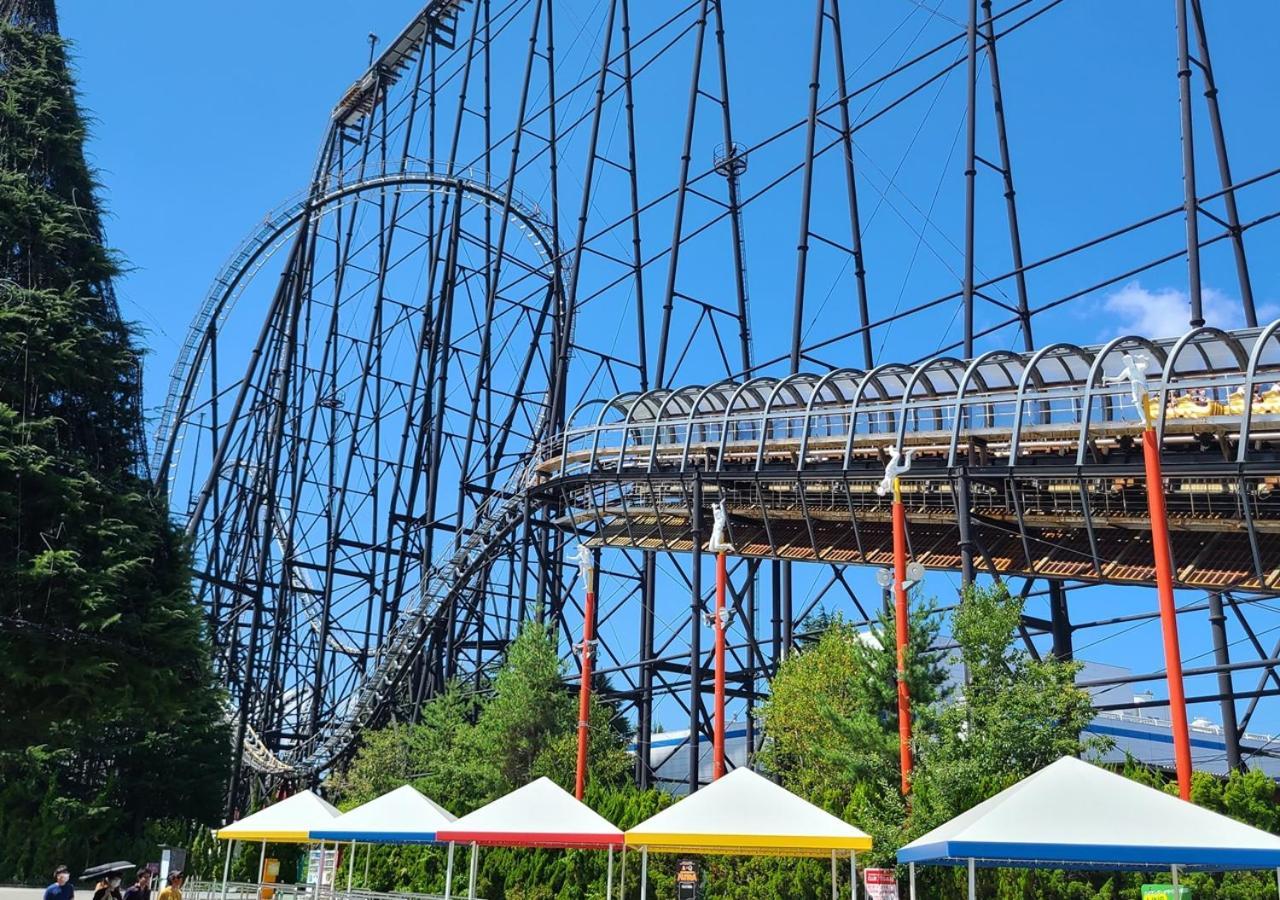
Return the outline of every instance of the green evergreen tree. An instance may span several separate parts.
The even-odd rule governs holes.
[[[543,775],[572,791],[576,767],[577,696],[551,635],[544,626],[528,622],[510,646],[489,692],[469,698],[456,683],[423,706],[417,724],[393,726],[368,734],[346,770],[329,782],[344,808],[356,806],[407,782],[460,816]],[[479,895],[496,900],[604,897],[605,857],[596,851],[490,849],[482,852]],[[655,791],[640,791],[629,783],[630,759],[624,751],[628,734],[615,705],[600,698],[608,693],[606,683],[596,683],[589,718],[589,779],[585,801],[605,818],[626,829],[660,810],[671,799]],[[356,884],[380,890],[439,892],[445,880],[445,851],[439,847],[375,847],[371,853],[368,885],[363,884],[363,850],[353,874]],[[458,861],[458,877],[466,878],[465,849]]]
[[[58,861],[75,866],[153,841],[155,823],[164,817],[213,821],[220,809],[229,745],[220,695],[214,688],[201,619],[190,592],[187,549],[142,474],[139,359],[131,329],[120,319],[111,288],[119,263],[103,242],[95,179],[83,156],[85,130],[51,0],[3,0],[0,4],[0,671],[0,865],[0,880],[44,877]],[[157,854],[154,845],[139,850],[146,859]]]

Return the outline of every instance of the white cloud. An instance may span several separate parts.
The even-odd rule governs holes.
[[[1144,287],[1135,279],[1102,299],[1102,307],[1109,317],[1104,338],[1132,334],[1155,338],[1179,336],[1189,330],[1190,302],[1187,292],[1176,288],[1166,287],[1152,290]],[[1206,324],[1226,329],[1244,327],[1243,311],[1239,299],[1214,288],[1204,287],[1202,291],[1202,311]],[[1267,309],[1259,309],[1259,320],[1265,320]]]

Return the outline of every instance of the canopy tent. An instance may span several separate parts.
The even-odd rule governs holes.
[[[1178,870],[1258,869],[1280,867],[1280,838],[1074,758],[1066,756],[903,847],[897,854],[900,864],[969,865],[971,897],[974,866],[1098,869],[1150,869],[1172,867],[1176,881]]]
[[[475,897],[478,866],[478,848],[482,846],[608,850],[607,896],[612,893],[613,848],[623,846],[623,832],[546,777],[542,777],[437,830],[437,840],[449,843],[445,896],[451,897],[453,874],[454,848],[458,842],[472,845],[470,864],[469,897]]]
[[[341,815],[336,808],[310,790],[304,790],[217,831],[217,838],[229,841],[224,866],[222,897],[226,897],[229,878],[232,852],[235,840],[261,842],[258,880],[260,886],[264,881],[267,843],[309,843],[312,829],[318,829]]]
[[[603,849],[623,846],[623,834],[620,830],[544,776],[437,830],[437,840],[486,846]]]
[[[625,836],[626,846],[641,848],[641,898],[646,896],[648,851],[671,853],[722,854],[831,857],[833,898],[837,879],[836,858],[847,853],[850,859],[851,895],[857,895],[856,852],[872,848],[872,837],[747,768],[738,768],[630,829]]]
[[[366,843],[410,844],[435,842],[438,829],[451,825],[456,817],[409,785],[404,785],[341,815],[320,827],[311,829],[310,838],[315,841],[348,841]]]
[[[218,839],[232,840],[267,841],[281,843],[306,843],[310,841],[310,831],[324,827],[341,815],[337,809],[310,790],[304,790],[217,831]]]
[[[826,856],[833,851],[870,850],[873,841],[867,834],[746,768],[738,768],[630,829],[625,836],[627,847],[646,847],[655,852],[715,854]]]

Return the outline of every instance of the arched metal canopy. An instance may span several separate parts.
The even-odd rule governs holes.
[[[1275,415],[1239,398],[1255,398],[1269,379],[1280,378],[1280,320],[1264,328],[1230,331],[1203,326],[1176,338],[1153,339],[1127,334],[1097,348],[1058,342],[1035,352],[992,351],[969,361],[943,356],[912,365],[888,363],[866,372],[850,369],[653,390],[587,402],[570,416],[568,428],[541,468],[542,475],[562,476],[580,472],[686,470],[692,459],[705,455],[707,469],[718,472],[745,465],[760,470],[786,460],[793,469],[839,460],[846,469],[857,456],[879,452],[889,445],[914,445],[956,467],[962,454],[978,441],[1014,466],[1027,453],[1039,452],[1051,444],[1083,464],[1092,440],[1139,426],[1142,416],[1131,400],[1129,384],[1107,380],[1122,369],[1125,354],[1142,353],[1148,360],[1148,384],[1158,435],[1189,434],[1208,426],[1232,429],[1242,461],[1258,417]]]

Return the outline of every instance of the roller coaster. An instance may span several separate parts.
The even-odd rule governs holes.
[[[998,48],[1018,48],[1041,28],[1081,26],[1071,0],[884,4],[843,19],[840,0],[818,0],[782,13],[714,0],[637,4],[624,0],[431,0],[338,98],[306,189],[262,219],[215,278],[177,359],[151,457],[152,474],[190,538],[218,670],[228,689],[238,751],[232,802],[251,777],[315,782],[351,755],[365,729],[408,719],[451,680],[481,691],[522,622],[549,624],[574,675],[585,610],[573,551],[586,544],[598,579],[595,668],[637,735],[636,780],[654,783],[648,736],[679,720],[692,759],[711,732],[702,555],[712,508],[723,502],[732,540],[729,702],[755,748],[754,709],[775,669],[821,612],[868,623],[885,600],[870,573],[893,562],[890,501],[875,491],[892,451],[912,458],[900,485],[911,553],[946,606],[959,581],[1008,580],[1028,601],[1022,632],[1028,652],[1072,656],[1078,635],[1096,643],[1156,620],[1151,530],[1140,438],[1144,414],[1156,424],[1183,627],[1212,641],[1212,663],[1187,669],[1192,702],[1219,710],[1230,766],[1248,765],[1238,738],[1280,691],[1280,649],[1263,644],[1280,586],[1280,323],[1261,324],[1248,251],[1280,216],[1280,166],[1233,177],[1201,0],[1173,0],[1176,29],[1167,49],[1180,100],[1167,111],[1184,149],[1168,201],[1082,233],[1059,225],[1046,196],[1030,207],[1015,189],[1015,146],[1005,115],[1022,94],[1002,82]],[[1122,335],[1102,344],[1036,340],[1144,276],[1187,285],[1182,335]],[[1147,360],[1150,392],[1145,410],[1114,380],[1127,353]],[[1239,296],[1225,313],[1204,272]],[[1195,170],[1211,161],[1220,183],[1205,189]],[[1024,235],[1050,232],[1032,255]],[[1118,675],[1112,688],[1153,678]]]

